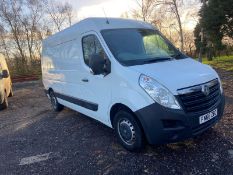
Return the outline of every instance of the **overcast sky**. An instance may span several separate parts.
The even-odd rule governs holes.
[[[57,0],[63,3],[67,1],[71,4],[76,12],[76,19],[79,20],[89,17],[103,17],[105,16],[104,11],[108,17],[120,17],[123,13],[131,10],[137,8],[136,1],[137,0]],[[185,18],[185,28],[187,28],[193,30],[196,24],[196,21],[186,15],[192,8],[196,8],[191,5],[186,5],[192,2],[194,2],[197,0],[185,0],[184,2],[186,7],[185,8],[185,12],[183,13],[181,18]]]
[[[108,17],[118,17],[123,13],[126,11],[128,11],[134,7],[135,7],[135,1],[133,0],[66,0],[71,4],[72,4],[75,10],[77,10],[79,20],[80,18],[93,17],[103,17],[104,15],[103,9]],[[59,0],[63,2],[65,1],[63,0]]]

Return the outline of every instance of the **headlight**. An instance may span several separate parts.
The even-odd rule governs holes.
[[[169,90],[162,85],[158,83],[158,82],[153,79],[149,77],[144,75],[140,75],[139,82],[139,84],[147,93],[153,100],[163,106],[174,109],[181,109],[181,108],[174,96]]]

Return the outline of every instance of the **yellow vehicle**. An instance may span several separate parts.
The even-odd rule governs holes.
[[[8,106],[8,97],[9,97],[13,96],[12,83],[9,72],[7,64],[5,59],[3,55],[1,53],[0,56],[0,109],[6,109]]]

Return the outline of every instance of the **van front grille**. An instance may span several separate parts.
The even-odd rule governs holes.
[[[210,108],[215,105],[218,101],[220,97],[220,85],[218,80],[216,79],[209,82],[203,84],[190,87],[181,89],[178,90],[179,98],[180,101],[184,109],[187,113],[197,113],[208,110]]]

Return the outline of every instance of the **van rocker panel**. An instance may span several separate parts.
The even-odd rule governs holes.
[[[97,111],[98,109],[98,104],[94,103],[81,99],[69,96],[59,93],[55,92],[55,95],[56,97],[66,101],[77,105],[93,111]]]
[[[218,122],[221,118],[223,114],[225,103],[225,98],[222,94],[219,101],[213,106],[209,109],[201,113],[186,113],[182,110],[172,109],[167,108],[162,106],[157,103],[154,103],[134,112],[141,123],[146,137],[150,144],[163,144],[176,142],[181,141],[185,139],[193,137],[200,134]],[[212,111],[217,108],[218,114],[217,116],[203,124],[199,125],[199,118],[200,116]]]

